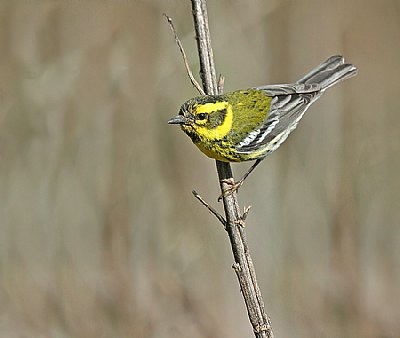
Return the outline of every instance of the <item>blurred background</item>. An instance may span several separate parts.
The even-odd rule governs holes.
[[[221,211],[215,199],[219,194],[215,162],[202,155],[177,127],[165,124],[185,100],[198,94],[189,81],[172,34],[162,13],[172,16],[196,76],[199,68],[189,1],[77,1],[2,1],[0,5],[0,337],[19,337],[252,337],[251,329],[235,275],[231,267],[233,261],[228,238],[220,224],[190,195],[193,188]],[[217,71],[226,77],[225,91],[272,83],[293,82],[331,55],[340,53],[359,68],[359,75],[329,90],[309,111],[285,144],[263,162],[240,190],[241,206],[252,205],[246,229],[261,289],[277,337],[335,337],[400,338],[400,100],[400,6],[398,0],[208,1],[208,10]],[[233,164],[237,178],[250,164]]]

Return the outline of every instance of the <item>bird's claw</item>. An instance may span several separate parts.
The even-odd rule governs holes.
[[[225,197],[232,194],[234,192],[238,190],[242,185],[244,181],[243,179],[240,180],[236,182],[231,181],[233,180],[228,179],[224,179],[220,181],[229,185],[230,185],[230,187],[226,189],[224,189],[220,196],[218,198],[218,202],[219,202]]]

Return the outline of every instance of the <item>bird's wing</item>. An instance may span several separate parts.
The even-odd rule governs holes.
[[[273,97],[269,113],[267,118],[261,126],[250,133],[236,146],[236,151],[243,154],[248,154],[255,151],[260,152],[260,157],[264,157],[279,147],[281,143],[285,140],[292,130],[296,128],[297,124],[307,109],[320,95],[320,87],[316,84],[287,84],[283,85],[270,85],[254,89],[265,91],[267,95]]]
[[[320,86],[316,83],[309,84],[301,83],[297,83],[295,84],[279,84],[256,87],[253,89],[264,91],[267,95],[272,97],[280,95],[301,94],[311,93],[320,91]]]

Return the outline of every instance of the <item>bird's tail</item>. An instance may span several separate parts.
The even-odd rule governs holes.
[[[357,74],[357,68],[351,64],[345,64],[343,56],[337,55],[329,58],[299,80],[295,83],[302,84],[319,84],[321,91],[323,91],[341,81],[351,77]]]

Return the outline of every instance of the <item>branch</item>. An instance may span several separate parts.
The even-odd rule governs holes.
[[[226,229],[226,221],[223,217],[222,215],[221,215],[200,196],[194,189],[192,192],[192,193],[196,199],[197,198],[210,212],[211,213],[221,222],[225,229]],[[247,217],[247,214],[246,215]]]
[[[256,279],[256,275],[253,263],[250,255],[244,226],[244,222],[248,212],[246,208],[243,216],[241,215],[236,191],[223,197],[223,202],[225,213],[226,225],[226,229],[229,235],[232,250],[235,262],[233,266],[237,276],[247,309],[248,315],[256,338],[274,338],[270,320],[265,311],[262,296]],[[222,88],[223,81],[221,78],[217,85],[215,68],[208,23],[208,18],[206,4],[206,0],[191,0],[193,16],[200,61],[200,74],[205,92],[207,95],[223,94],[217,91]],[[229,182],[234,183],[231,167],[229,163],[216,161],[216,165],[222,193],[229,188]]]
[[[199,84],[193,75],[188,62],[186,54],[179,38],[178,37],[176,30],[171,18],[166,14],[162,14],[165,16],[172,31],[174,35],[175,40],[181,53],[185,66],[188,75],[194,87],[198,90],[201,95],[205,95],[205,93],[203,89]]]

